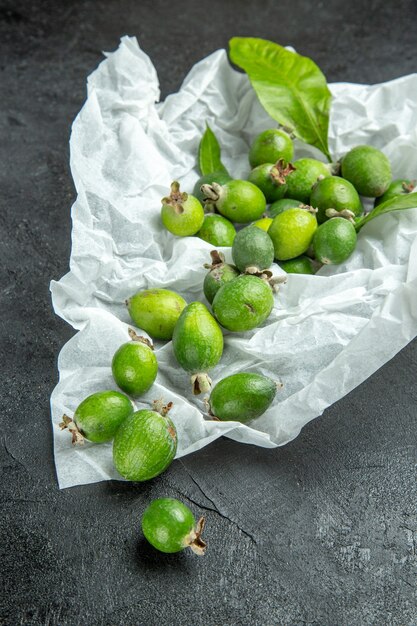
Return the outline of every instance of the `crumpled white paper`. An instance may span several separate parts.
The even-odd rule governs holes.
[[[179,91],[158,104],[159,90],[156,70],[134,38],[124,37],[118,49],[104,60],[88,80],[88,98],[73,125],[71,140],[71,168],[78,195],[72,209],[73,228],[70,272],[51,286],[54,311],[79,331],[62,349],[58,359],[59,382],[52,394],[51,401],[57,475],[60,488],[119,477],[112,466],[111,444],[72,447],[69,433],[57,427],[63,413],[72,415],[79,402],[92,392],[116,387],[111,374],[111,358],[120,344],[128,340],[130,321],[124,302],[127,297],[144,288],[159,287],[175,289],[189,301],[204,300],[202,284],[211,246],[198,238],[176,238],[160,226],[160,201],[174,179],[180,180],[183,190],[190,190],[198,176],[196,161],[199,141],[208,121],[221,143],[223,160],[234,177],[245,177],[248,172],[248,145],[257,133],[276,125],[260,106],[246,76],[231,69],[224,50],[217,51],[193,67]],[[287,443],[298,435],[302,427],[376,371],[417,334],[417,209],[386,215],[366,225],[361,231],[356,251],[344,265],[322,268],[316,276],[290,275],[275,300],[275,308],[263,327],[241,334],[225,333],[225,354],[212,373],[214,382],[240,371],[261,372],[285,384],[268,411],[249,426],[205,420],[203,399],[192,397],[189,376],[177,366],[170,342],[155,346],[160,369],[154,387],[135,404],[138,409],[161,397],[174,403],[171,416],[178,430],[178,457],[200,449],[223,434],[240,442],[272,448]],[[354,145],[366,143],[382,149],[392,162],[394,177],[417,177],[417,74],[379,85],[331,84],[333,96],[329,148],[336,159]],[[319,153],[298,142],[295,156]],[[282,271],[274,264],[275,275]]]

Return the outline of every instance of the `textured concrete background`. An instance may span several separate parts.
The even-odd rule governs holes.
[[[0,0],[0,230],[2,413],[0,459],[2,467],[1,564],[4,581],[0,601],[1,625],[204,626],[360,626],[417,625],[414,572],[416,527],[415,452],[417,342],[411,344],[371,378],[306,428],[297,440],[282,449],[268,451],[223,440],[172,465],[162,477],[141,486],[112,482],[58,492],[54,472],[48,400],[57,378],[56,354],[73,331],[52,313],[47,283],[67,271],[70,248],[70,206],[75,196],[67,164],[70,124],[84,102],[86,77],[102,59],[100,50],[114,50],[123,34],[137,35],[158,69],[163,96],[177,89],[192,64],[217,48],[226,46],[231,35],[260,36],[293,46],[319,63],[329,81],[380,82],[417,70],[415,28],[417,13],[415,2],[369,0],[366,10],[359,0],[308,3],[301,0],[162,2],[158,0],[28,1]],[[178,496],[207,518],[208,553],[202,560],[188,553],[167,557],[157,554],[140,539],[139,518],[149,500],[162,495]]]

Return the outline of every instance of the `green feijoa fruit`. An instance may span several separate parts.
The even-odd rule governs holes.
[[[187,303],[180,295],[172,291],[164,289],[148,289],[137,293],[126,301],[129,313],[134,324],[145,331],[155,339],[164,340],[171,340],[175,325],[182,311]]]
[[[347,209],[357,216],[363,214],[363,207],[359,196],[354,186],[346,179],[336,176],[330,176],[318,181],[313,187],[310,198],[310,205],[314,208],[318,209],[316,216],[318,223],[322,223],[330,218],[326,214],[326,210],[332,208],[338,211]]]
[[[359,194],[368,197],[376,197],[380,196],[387,190],[392,178],[391,167],[388,158],[379,150],[371,146],[361,145],[352,149],[342,158],[341,167],[341,173],[343,177],[351,182]]]
[[[198,555],[204,555],[206,547],[206,543],[202,540],[201,535],[204,528],[204,517],[200,518],[197,523],[191,510],[179,500],[171,498],[161,498],[152,501],[144,511],[141,524],[143,533],[148,542],[155,548],[160,551],[166,553],[175,553],[189,547]]]
[[[345,261],[349,257],[356,247],[357,237],[356,231],[354,225],[348,220],[341,217],[336,217],[325,222],[318,227],[313,238],[313,249],[315,257],[318,261],[324,264],[339,264]]]
[[[274,247],[271,239],[267,232],[252,225],[244,228],[238,232],[232,247],[232,257],[236,266],[241,272],[256,273],[269,268],[274,259]]]
[[[296,258],[307,251],[312,241],[315,232],[317,228],[317,221],[315,215],[307,209],[301,208],[291,208],[277,215],[269,229],[268,234],[273,241],[275,258],[280,261]]]
[[[120,392],[110,390],[93,393],[82,401],[77,408],[72,419],[65,415],[60,425],[61,429],[68,428],[72,435],[72,444],[80,444],[84,443],[84,439],[97,443],[101,443],[112,440],[123,421],[133,414],[133,406],[129,398]]]
[[[214,182],[212,185],[203,185],[202,189],[205,196],[222,215],[233,222],[240,223],[248,223],[258,219],[263,215],[266,207],[266,200],[264,195],[258,187],[249,181],[239,180],[232,180],[221,186]]]
[[[248,180],[257,186],[263,193],[268,203],[271,203],[282,198],[286,192],[285,176],[292,170],[287,168],[285,162],[281,160],[275,164],[267,163],[259,165],[252,170],[248,176]]]
[[[197,235],[198,237],[215,246],[232,246],[236,234],[236,230],[233,224],[229,220],[222,216],[217,214],[209,214],[211,213],[205,215],[203,224]]]
[[[173,234],[179,236],[191,236],[196,234],[200,229],[204,220],[204,210],[199,200],[193,196],[186,193],[180,192],[180,187],[178,182],[174,181],[171,185],[171,195],[162,199],[161,218],[165,228]]]
[[[252,275],[241,275],[233,280],[224,284],[219,290],[214,298],[212,305],[214,314],[221,325],[230,331],[239,332],[250,330],[258,326],[264,322],[270,314],[274,304],[274,300],[272,290],[269,284],[262,279]]]
[[[210,304],[211,304],[217,292],[223,284],[235,278],[240,274],[237,268],[233,265],[227,264],[223,255],[216,250],[210,252],[212,263],[204,265],[209,271],[204,278],[203,289],[205,296]]]
[[[286,273],[309,274],[315,274],[314,266],[312,261],[308,256],[302,255],[298,257],[290,260],[280,262],[279,265]]]
[[[286,178],[286,197],[298,200],[305,204],[308,204],[312,188],[320,177],[328,177],[331,175],[328,166],[322,162],[311,158],[301,158],[293,163],[294,169]]]
[[[169,466],[175,457],[177,446],[177,434],[175,426],[167,414],[172,405],[162,406],[162,402],[154,402],[155,411],[146,409],[137,411],[123,421],[116,433],[113,443],[113,463],[120,475],[131,481],[146,481],[159,475]]]
[[[225,378],[215,385],[211,393],[209,401],[210,409],[210,413],[222,421],[237,421],[245,423],[258,417],[264,413],[271,404],[276,394],[277,388],[277,383],[271,379],[262,375],[249,373],[239,373]]]
[[[374,207],[384,202],[400,195],[405,195],[412,192],[416,185],[416,180],[401,179],[397,179],[392,181],[385,192],[379,197],[375,198]]]
[[[265,217],[254,222],[253,225],[254,226],[263,230],[267,232],[269,228],[272,223],[273,219],[269,217]]]
[[[201,190],[202,184],[208,184],[210,185],[214,182],[223,185],[233,178],[227,173],[223,171],[219,171],[211,174],[204,175],[197,180],[194,187],[193,192],[193,196],[197,198],[200,202],[200,203],[204,204],[205,197]]]
[[[291,208],[298,208],[304,204],[299,201],[291,198],[284,198],[277,201],[270,205],[267,211],[267,215],[273,218],[279,214]]]
[[[259,134],[252,143],[249,153],[249,161],[252,168],[265,163],[276,163],[280,158],[289,163],[293,157],[294,151],[293,142],[287,133],[278,129],[268,129]]]
[[[214,367],[219,361],[223,352],[223,334],[218,324],[205,305],[199,302],[191,302],[183,311],[175,327],[172,340],[174,354],[178,362],[183,369],[191,374],[191,384],[195,395],[206,392],[211,388],[211,380],[206,372]]]
[[[138,335],[131,329],[128,331],[133,341],[122,344],[115,353],[112,360],[112,373],[115,381],[122,390],[132,396],[137,397],[149,390],[156,378],[158,369],[158,365],[151,342],[147,339]]]

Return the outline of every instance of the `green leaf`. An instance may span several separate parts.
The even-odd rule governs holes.
[[[205,175],[220,171],[228,173],[225,167],[221,161],[221,153],[220,146],[215,135],[208,125],[206,124],[207,128],[200,142],[199,149],[199,166],[202,175]]]
[[[395,211],[413,208],[417,208],[417,193],[409,193],[392,198],[374,208],[366,215],[355,220],[355,227],[357,232],[367,223],[379,216],[385,214]]]
[[[311,59],[289,51],[277,44],[263,39],[234,37],[229,41],[231,61],[246,72],[255,91],[262,105],[271,117],[290,130],[301,140],[320,149],[331,162],[328,145],[328,130],[331,96],[325,77],[319,68]]]

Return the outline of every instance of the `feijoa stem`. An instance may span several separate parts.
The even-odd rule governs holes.
[[[276,163],[272,168],[270,172],[270,176],[274,183],[278,185],[282,185],[286,183],[286,178],[291,172],[296,170],[297,168],[290,163],[286,163],[283,159],[279,159]]]
[[[191,531],[191,532],[187,540],[187,545],[191,548],[193,552],[199,556],[203,556],[205,553],[207,545],[201,536],[204,529],[205,523],[205,518],[201,517],[197,522],[195,530]]]
[[[212,381],[207,373],[199,373],[191,376],[191,383],[194,395],[198,395],[202,393],[206,393],[210,391],[212,383]]]
[[[315,214],[318,212],[318,209],[313,207],[310,205],[303,205],[303,204],[298,207],[309,212],[314,215]]]
[[[203,193],[204,199],[210,201],[214,203],[218,201],[223,193],[222,186],[215,182],[211,184],[203,184],[201,187],[201,192]]]
[[[143,343],[153,350],[154,350],[154,347],[150,340],[142,336],[139,336],[132,328],[128,328],[128,333],[132,341]]]
[[[152,402],[153,410],[159,413],[163,416],[166,416],[173,406],[173,402],[172,401],[166,404],[165,406],[164,401],[161,397],[161,399],[155,400]]]
[[[326,216],[330,218],[339,217],[346,219],[352,223],[355,224],[355,215],[351,210],[347,209],[337,210],[333,208],[328,208],[325,212]]]
[[[204,268],[209,269],[213,269],[218,266],[224,264],[225,260],[225,259],[224,255],[220,252],[216,250],[214,250],[210,252],[212,263],[210,264],[204,264]]]
[[[72,436],[72,445],[83,445],[85,440],[84,436],[81,433],[72,418],[71,418],[65,414],[62,417],[62,422],[58,423],[61,430],[68,429]]]
[[[180,214],[184,212],[183,203],[188,199],[188,194],[180,191],[180,186],[177,181],[173,181],[171,185],[171,191],[170,196],[162,198],[162,204],[172,206],[176,213]]]

